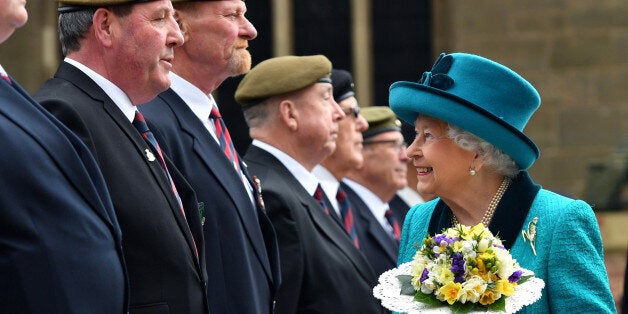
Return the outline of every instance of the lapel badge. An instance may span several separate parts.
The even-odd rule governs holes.
[[[205,219],[206,221],[205,214],[205,206],[204,202],[200,202],[198,203],[198,207],[201,223],[201,225],[204,226],[205,224]]]
[[[522,230],[522,236],[525,244],[527,238],[529,240],[530,244],[530,245],[535,256],[536,256],[535,242],[536,238],[536,225],[539,219],[538,217],[534,217],[528,224],[527,231],[526,230]]]
[[[151,162],[155,161],[156,159],[154,155],[151,150],[147,148],[146,150],[145,148],[145,153],[148,160]]]
[[[257,199],[258,203],[263,210],[265,210],[265,205],[262,197],[262,193],[261,182],[258,177],[254,175],[253,177],[255,186],[257,191]]]

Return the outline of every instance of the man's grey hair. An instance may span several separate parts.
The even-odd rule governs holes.
[[[489,165],[494,169],[496,173],[512,178],[516,176],[520,170],[519,168],[511,157],[493,145],[469,132],[450,124],[449,123],[447,136],[455,143],[462,148],[470,151],[477,150],[480,156],[485,158],[485,165]]]
[[[99,7],[90,7],[81,10],[68,12],[60,14],[58,20],[58,31],[63,55],[65,56],[69,53],[80,49],[80,42],[85,36],[93,23],[94,14]],[[106,8],[118,16],[122,17],[131,13],[132,9],[132,5],[126,4],[128,5],[117,5],[108,7]]]
[[[277,109],[277,103],[271,101],[268,99],[253,106],[245,106],[243,109],[243,114],[246,122],[249,128],[262,128],[265,124],[270,122],[270,118],[273,112],[273,108]]]

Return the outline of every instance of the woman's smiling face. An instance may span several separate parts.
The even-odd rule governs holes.
[[[441,120],[429,116],[419,115],[415,121],[415,127],[416,135],[415,139],[407,150],[408,157],[413,160],[413,164],[416,169],[418,181],[416,189],[422,193],[433,194],[441,197],[456,193],[462,188],[465,188],[466,184],[470,178],[469,169],[473,162],[475,156],[475,152],[463,149],[447,136],[448,124]]]

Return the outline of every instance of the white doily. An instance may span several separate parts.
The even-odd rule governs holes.
[[[373,289],[373,293],[376,298],[380,299],[383,306],[392,311],[398,312],[415,313],[451,313],[450,309],[445,304],[441,307],[435,307],[419,302],[413,300],[413,296],[403,295],[400,294],[401,286],[397,276],[402,274],[409,275],[411,268],[411,262],[407,262],[396,268],[387,271],[382,274],[379,279],[379,284]],[[515,287],[515,294],[505,299],[506,303],[506,313],[515,313],[525,306],[532,304],[541,298],[541,292],[545,285],[544,280],[534,277],[529,279],[525,282]],[[533,272],[523,269],[523,275],[532,275]],[[484,312],[470,312],[473,313],[486,313]]]

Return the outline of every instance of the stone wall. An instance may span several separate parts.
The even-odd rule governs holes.
[[[589,164],[604,161],[615,152],[622,138],[628,137],[628,17],[628,2],[617,0],[535,0],[517,1],[487,0],[437,0],[433,3],[434,39],[434,53],[460,51],[478,54],[505,64],[529,80],[538,90],[542,98],[542,105],[529,123],[525,131],[537,144],[541,151],[541,157],[530,170],[533,178],[547,189],[582,198],[590,178]]]

